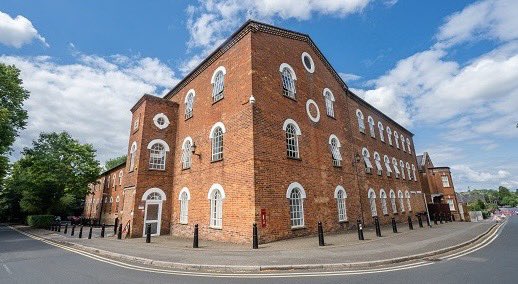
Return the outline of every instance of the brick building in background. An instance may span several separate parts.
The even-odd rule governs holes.
[[[418,165],[421,184],[422,189],[430,208],[430,214],[434,214],[439,208],[435,208],[434,205],[439,204],[446,204],[449,206],[443,206],[443,211],[449,209],[449,213],[451,213],[456,220],[465,220],[464,216],[465,212],[466,206],[460,206],[457,197],[453,183],[451,172],[449,167],[435,167],[428,153],[424,151],[425,154],[417,156]]]
[[[258,223],[261,243],[317,233],[317,221],[322,221],[326,232],[350,229],[360,218],[367,224],[373,224],[373,216],[378,216],[382,224],[388,224],[393,216],[400,222],[426,210],[417,165],[412,133],[351,92],[308,35],[252,21],[248,21],[176,86],[163,99],[145,94],[131,110],[133,115],[129,134],[128,157],[119,184],[123,184],[122,197],[119,185],[105,187],[108,200],[118,193],[121,204],[108,218],[118,217],[132,238],[143,236],[145,224],[151,224],[153,234],[169,234],[191,237],[195,223],[200,225],[200,238],[243,243],[252,242],[252,223]],[[118,168],[104,174],[109,177],[117,173]],[[90,210],[86,202],[85,215]]]

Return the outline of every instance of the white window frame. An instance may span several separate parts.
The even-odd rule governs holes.
[[[380,177],[382,175],[383,169],[382,165],[381,164],[381,158],[378,152],[375,151],[374,154],[374,158],[377,169],[377,173]]]
[[[411,171],[410,165],[407,161],[405,165],[406,166],[408,179],[410,181],[412,180]]]
[[[328,141],[329,145],[329,148],[332,155],[332,162],[333,166],[337,167],[341,167],[342,157],[340,151],[341,145],[339,139],[333,134],[331,134]]]
[[[223,219],[223,201],[225,198],[225,193],[222,186],[219,184],[213,184],[208,192],[208,198],[210,202],[210,220],[209,227],[216,229],[222,229]]]
[[[411,196],[409,192],[410,191],[405,191],[405,197],[407,200],[407,204],[408,212],[412,212],[411,197]]]
[[[193,115],[193,110],[195,98],[196,94],[194,89],[190,89],[187,93],[185,97],[185,102],[184,100],[185,108],[185,119],[188,119],[192,117]]]
[[[396,196],[394,190],[390,189],[389,194],[393,214],[397,214],[398,212],[396,202]]]
[[[388,215],[387,201],[387,197],[386,193],[384,189],[380,189],[380,198],[382,207],[382,211],[383,215]]]
[[[193,143],[192,138],[188,136],[184,140],[182,144],[182,155],[181,157],[182,169],[190,169],[192,165],[192,147]]]
[[[401,159],[399,164],[401,169],[401,173],[400,171],[402,179],[406,179],[405,174],[405,165],[403,161]]]
[[[445,187],[450,187],[450,183],[449,178],[447,175],[443,175],[441,176],[442,186]]]
[[[399,135],[396,130],[395,132],[394,130],[394,137],[395,143],[397,148],[400,149],[399,140]]]
[[[356,112],[357,119],[359,130],[360,132],[365,134],[365,127],[364,116],[361,110],[357,109]]]
[[[399,199],[401,212],[405,212],[404,196],[402,191],[400,190],[398,190],[398,197]]]
[[[375,129],[374,127],[375,123],[373,118],[371,117],[373,116],[368,116],[368,119],[367,120],[369,125],[370,135],[373,138],[377,137],[375,135]]]
[[[406,138],[402,135],[400,135],[402,149],[405,153],[406,152],[405,139]]]
[[[416,168],[414,164],[411,165],[412,169],[413,177],[414,181],[417,181],[416,170]]]
[[[395,178],[399,178],[401,173],[400,172],[398,166],[399,168],[398,163],[396,158],[392,158],[392,164],[394,168],[395,176]]]
[[[408,153],[411,154],[412,152],[411,147],[411,143],[409,138],[406,138],[407,147],[408,149]]]
[[[293,69],[290,65],[286,63],[282,63],[279,68],[283,90],[283,95],[289,98],[296,99],[296,82],[297,78],[295,73]]]
[[[213,162],[223,160],[224,154],[224,137],[226,132],[226,128],[222,122],[218,122],[213,125],[209,135],[209,139],[211,140],[211,161]],[[221,129],[221,135],[219,135],[219,134],[215,132],[219,130],[217,129]]]
[[[296,159],[300,159],[299,137],[301,134],[300,128],[296,122],[292,119],[286,119],[283,124],[283,128],[285,135],[286,154],[288,158]]]
[[[340,222],[344,222],[348,221],[346,205],[347,204],[346,199],[347,201],[347,194],[344,188],[340,185],[338,185],[335,189],[334,196],[337,202],[337,206],[338,220]]]
[[[137,150],[137,145],[136,141],[134,141],[130,149],[130,165],[129,172],[132,172],[135,168],[135,158]]]
[[[450,211],[456,211],[455,205],[455,201],[452,199],[446,199],[448,206],[449,204]]]
[[[362,154],[365,167],[365,172],[367,173],[371,173],[373,167],[371,162],[370,161],[370,154],[367,148],[364,147],[362,150]]]
[[[375,191],[371,188],[368,191],[368,198],[370,206],[371,214],[372,217],[378,217],[377,212],[376,195]]]
[[[378,127],[379,131],[380,139],[382,142],[385,142],[384,135],[384,127],[381,121],[378,121]]]
[[[180,191],[178,198],[178,199],[180,203],[180,221],[179,219],[180,224],[188,224],[188,205],[190,199],[191,199],[189,190],[186,186]]]
[[[329,88],[325,88],[323,91],[323,95],[325,100],[326,112],[326,114],[330,117],[335,117],[334,110],[334,104],[335,100],[334,96],[332,92]]]
[[[153,121],[156,127],[162,130],[163,129],[167,128],[170,124],[170,122],[167,116],[163,113],[158,113],[153,117]],[[160,120],[164,121],[163,122],[161,125]]]
[[[224,66],[219,66],[214,72],[211,79],[211,83],[213,87],[212,93],[212,97],[213,103],[215,103],[223,99],[224,97],[224,84],[225,80],[226,70]]]
[[[392,172],[392,170],[390,164],[390,160],[388,156],[386,155],[384,155],[384,161],[387,172],[387,177],[390,177]]]
[[[121,169],[119,172],[119,185],[122,185],[123,172]]]
[[[289,204],[290,218],[290,222],[291,228],[302,228],[305,226],[304,219],[304,199],[306,198],[306,194],[304,189],[301,184],[297,182],[292,182],[288,187],[286,193],[286,197],[288,200]],[[296,193],[299,196],[295,196]]]
[[[154,170],[165,170],[166,168],[167,152],[171,151],[168,145],[164,140],[159,139],[155,139],[148,143],[147,148],[149,151],[149,169]],[[160,149],[161,153],[158,153],[156,149],[154,149],[155,145],[160,145],[164,149]]]
[[[388,141],[390,146],[393,146],[392,139],[392,131],[390,127],[388,126],[387,125],[386,129]]]

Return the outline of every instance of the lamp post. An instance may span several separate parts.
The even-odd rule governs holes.
[[[195,142],[194,141],[191,147],[191,152],[193,155],[197,155],[200,159],[201,158],[201,154],[197,153],[196,152],[197,146]]]

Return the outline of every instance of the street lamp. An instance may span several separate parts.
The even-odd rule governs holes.
[[[201,154],[197,153],[196,152],[197,145],[196,145],[194,141],[193,144],[191,147],[191,151],[193,155],[198,155],[196,156],[201,157]]]

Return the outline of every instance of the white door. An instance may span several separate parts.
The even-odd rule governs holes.
[[[152,225],[151,226],[151,234],[152,236],[156,236],[160,235],[161,214],[162,208],[162,201],[151,200],[147,200],[146,203],[144,221],[144,229],[143,236],[146,236],[146,232],[148,224]]]

